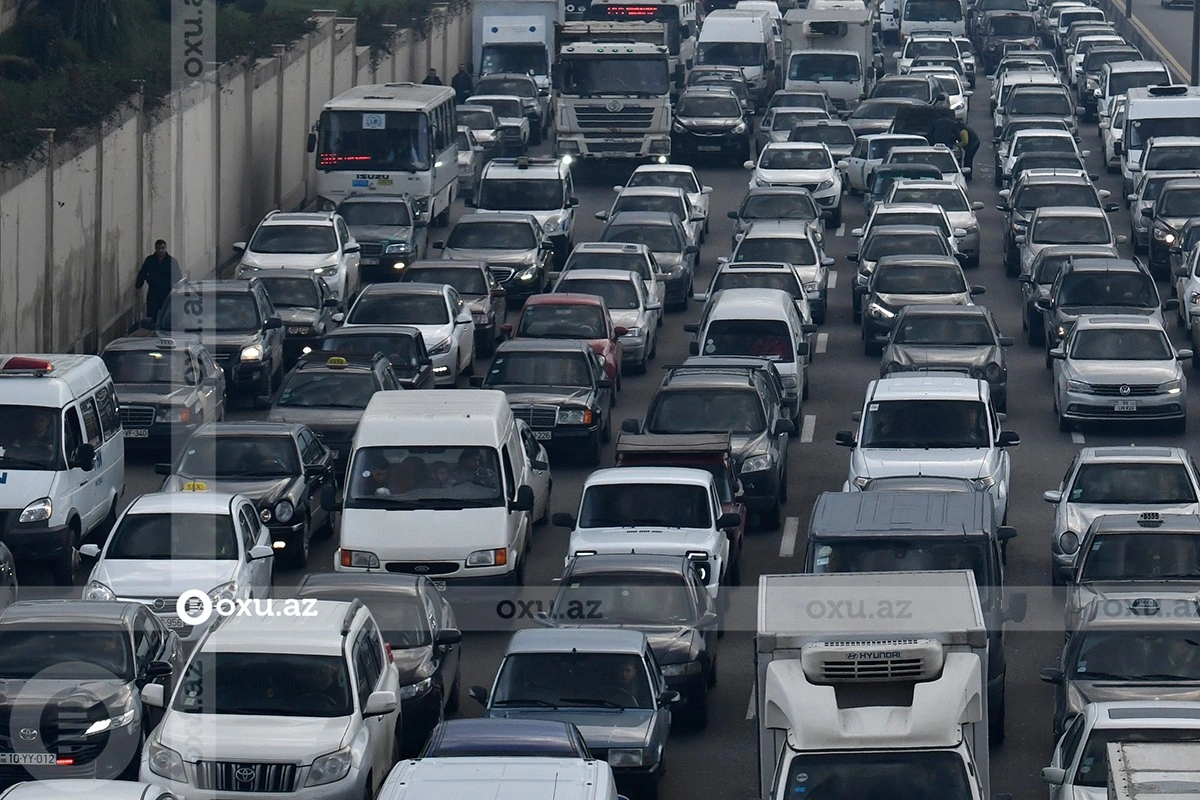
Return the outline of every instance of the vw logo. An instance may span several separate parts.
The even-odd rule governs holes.
[[[1124,396],[1128,396],[1131,390],[1128,385],[1122,385],[1119,389],[1120,395]]]
[[[23,741],[35,741],[38,737],[38,731],[33,728],[22,728],[19,732],[19,738]]]
[[[609,112],[620,112],[623,108],[623,104],[620,100],[616,99],[612,99],[607,103],[606,108]]]
[[[256,773],[254,769],[250,767],[241,767],[235,771],[234,776],[237,782],[243,784],[250,783],[254,780]]]
[[[414,567],[414,572],[419,573],[426,573],[429,571],[429,567],[425,565],[419,565]]]

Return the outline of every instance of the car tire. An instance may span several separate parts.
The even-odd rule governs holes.
[[[70,587],[75,585],[78,575],[78,570],[80,557],[78,549],[78,543],[79,533],[72,528],[71,541],[65,553],[61,555],[50,565],[54,585]]]
[[[311,520],[305,515],[304,524],[297,544],[299,545],[293,550],[289,550],[289,554],[287,560],[289,566],[295,569],[303,570],[308,566],[310,551],[310,532]]]
[[[769,532],[779,529],[781,521],[781,503],[777,503],[768,510],[759,513],[759,526],[761,530]]]
[[[551,479],[548,484],[547,489],[546,503],[541,516],[533,522],[535,526],[544,526],[549,519],[550,510],[553,494],[553,480]]]
[[[697,698],[693,698],[693,703],[690,705],[687,720],[691,729],[697,731],[701,731],[707,728],[709,719],[708,708],[708,693],[706,690]]]
[[[604,423],[601,429],[601,440],[603,443],[607,443],[611,441],[611,415],[605,415]]]
[[[1028,327],[1027,341],[1030,346],[1039,346],[1044,344],[1044,332],[1041,327],[1030,324]]]
[[[1058,428],[1060,432],[1071,432],[1073,425],[1068,419],[1064,417],[1061,413],[1057,413]]]

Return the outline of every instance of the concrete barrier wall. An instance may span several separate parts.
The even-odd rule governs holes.
[[[215,71],[215,80],[177,91],[154,113],[144,112],[139,94],[99,129],[79,132],[69,142],[51,143],[29,161],[0,169],[0,352],[93,352],[134,327],[144,299],[133,290],[136,272],[155,239],[163,237],[191,279],[211,278],[233,258],[232,243],[246,240],[262,215],[276,207],[294,211],[310,200],[315,171],[306,136],[325,102],[354,85],[421,79],[432,65],[447,82],[460,61],[470,60],[470,10],[460,17],[435,23],[428,39],[419,42],[407,31],[396,31],[390,52],[373,64],[368,48],[357,47],[355,20],[321,12],[315,33],[268,58],[246,65],[226,65]]]

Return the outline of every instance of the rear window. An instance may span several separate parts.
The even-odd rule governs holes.
[[[794,352],[790,330],[785,322],[774,320],[715,320],[708,326],[701,347],[702,354],[717,356],[748,356],[765,357],[788,362],[794,361]]]

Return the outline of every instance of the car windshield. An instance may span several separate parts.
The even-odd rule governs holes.
[[[954,174],[958,172],[958,167],[953,155],[949,150],[937,149],[939,150],[919,150],[915,151],[895,150],[889,154],[886,164],[928,164],[933,166],[943,174]]]
[[[621,194],[615,201],[612,212],[614,214],[622,212],[657,212],[672,213],[682,220],[687,217],[684,196],[632,194]]]
[[[903,572],[920,571],[970,570],[975,573],[977,586],[985,589],[999,583],[989,570],[987,543],[938,539],[924,539],[912,537],[880,538],[872,537],[860,540],[836,540],[813,542],[814,553],[812,572],[819,573]]]
[[[355,200],[341,204],[338,211],[348,226],[393,227],[408,227],[413,224],[408,205],[402,202],[376,202]]]
[[[893,342],[900,344],[982,346],[995,344],[995,338],[991,327],[982,314],[910,314],[905,315],[901,323],[896,328]]]
[[[861,77],[861,66],[859,56],[854,54],[809,53],[799,51],[792,54],[788,62],[787,80],[796,81],[857,82]]]
[[[647,433],[662,434],[716,433],[759,434],[767,427],[762,400],[756,391],[731,390],[727,391],[673,391],[660,393],[654,401],[647,417],[646,427]]]
[[[250,252],[266,254],[320,254],[333,253],[338,250],[337,237],[333,225],[282,224],[272,224],[259,227],[248,246]]]
[[[604,309],[598,305],[582,304],[531,304],[526,306],[521,316],[517,331],[519,337],[530,338],[573,339],[602,339],[607,337],[607,328]]]
[[[945,236],[932,232],[928,233],[913,233],[897,234],[883,233],[869,237],[866,241],[861,253],[862,260],[875,261],[890,255],[919,255],[923,254],[942,255],[951,255]]]
[[[483,209],[501,211],[545,211],[562,209],[566,202],[564,182],[554,179],[518,179],[497,177],[484,180],[479,189],[478,208]]]
[[[1025,186],[1014,199],[1015,208],[1021,212],[1030,213],[1041,206],[1077,206],[1096,207],[1100,206],[1096,191],[1091,184],[1075,183],[1038,183]]]
[[[404,280],[408,282],[442,284],[452,286],[460,295],[475,297],[489,295],[488,281],[481,268],[421,267],[415,269],[411,268],[404,273]]]
[[[913,39],[908,42],[902,57],[913,59],[922,56],[951,56],[957,58],[959,54],[957,46],[952,40],[940,39]]]
[[[994,36],[1033,36],[1036,31],[1035,20],[1031,17],[1013,15],[998,17],[991,20],[990,29],[990,34]]]
[[[1109,306],[1151,308],[1158,306],[1158,294],[1152,278],[1147,274],[1138,272],[1112,273],[1101,275],[1076,272],[1063,278],[1060,284],[1058,302],[1059,306]]]
[[[494,112],[482,109],[470,109],[460,106],[456,111],[456,117],[458,124],[466,126],[477,131],[489,131],[494,129],[495,125]]]
[[[1068,136],[1043,136],[1031,135],[1017,137],[1013,143],[1009,155],[1015,157],[1028,152],[1052,152],[1075,153],[1074,139]]]
[[[1136,629],[1114,630],[1089,630],[1084,633],[1067,671],[1068,679],[1087,680],[1092,676],[1101,675],[1107,680],[1131,680],[1144,679],[1200,681],[1200,633],[1194,628],[1178,630],[1144,630]]]
[[[636,654],[573,652],[518,653],[507,656],[501,666],[489,706],[498,708],[527,706],[584,709],[591,707],[622,709],[654,709],[655,701],[644,660]]]
[[[464,223],[460,222],[451,232],[446,242],[446,249],[481,250],[533,250],[538,246],[534,233],[529,224],[522,222],[484,222]]]
[[[916,265],[890,266],[884,269],[877,269],[873,286],[874,291],[881,294],[950,294],[967,292],[967,287],[960,268],[948,266]]]
[[[551,353],[535,352],[503,352],[496,355],[488,369],[484,380],[485,386],[513,385],[538,386],[592,387],[594,381],[594,374],[589,355],[584,353]]]
[[[884,751],[841,753],[828,751],[817,754],[795,754],[791,760],[781,797],[811,796],[814,800],[863,800],[867,798],[888,798],[905,799],[940,797],[949,800],[964,800],[973,796],[962,756],[952,750],[904,750],[895,752]]]
[[[512,73],[542,75],[548,74],[546,47],[539,42],[527,43],[501,41],[494,44],[485,43],[482,47],[482,61],[479,72],[484,75],[499,73]]]
[[[1191,170],[1200,169],[1200,146],[1169,145],[1151,147],[1146,153],[1144,159],[1144,171]]]
[[[53,470],[62,462],[60,438],[62,429],[60,410],[52,408],[18,405],[0,405],[0,468],[43,470]]]
[[[759,168],[771,170],[823,170],[832,168],[832,160],[827,150],[814,148],[776,148],[768,147],[760,157]]]
[[[652,253],[682,253],[683,246],[674,227],[669,225],[627,225],[610,225],[602,231],[601,241],[645,245]]]
[[[531,80],[525,79],[494,77],[482,77],[477,82],[473,90],[478,95],[508,95],[529,98],[534,98],[538,95],[535,83]]]
[[[199,653],[189,665],[175,696],[173,710],[185,713],[259,716],[268,717],[307,717],[330,718],[347,717],[354,713],[353,688],[345,660],[339,655],[317,655],[280,653],[214,652],[205,650]]]
[[[682,575],[652,572],[639,573],[626,573],[573,575],[562,583],[554,602],[551,618],[570,615],[572,609],[601,608],[596,622],[603,625],[687,626],[696,622],[698,617],[696,603]]]
[[[131,350],[127,351],[111,351],[103,353],[103,359],[115,384],[155,384],[165,386],[190,386],[195,384],[197,376],[187,353],[179,350]]]
[[[718,95],[710,95],[706,93],[686,95],[680,100],[676,113],[677,117],[692,118],[740,118],[742,114],[742,108],[740,102],[734,97],[722,97]]]
[[[290,278],[268,275],[260,275],[259,280],[267,291],[273,305],[278,308],[300,308],[315,309],[320,307],[322,302],[321,294],[315,281],[307,277],[302,279]]]
[[[838,125],[806,125],[793,129],[788,141],[799,142],[815,142],[833,146],[853,145],[856,139],[855,132],[847,125],[842,124]]]
[[[991,445],[985,405],[978,401],[913,399],[870,402],[863,420],[860,445],[864,447],[918,449],[941,448],[986,448]]]
[[[44,679],[65,681],[110,680],[115,676],[124,681],[134,680],[134,663],[130,639],[125,630],[78,625],[67,627],[43,623],[34,628],[10,624],[0,627],[0,679],[15,681]]]
[[[1013,115],[1027,115],[1070,116],[1074,114],[1074,108],[1070,99],[1065,93],[1036,91],[1013,92],[1008,103],[1008,114]]]
[[[1059,130],[1069,132],[1068,126],[1064,120],[1056,119],[1027,118],[1010,121],[1005,127],[1001,137],[1003,142],[1011,142],[1017,133],[1029,130]]]
[[[291,436],[250,436],[240,433],[223,435],[197,435],[189,439],[175,470],[176,474],[191,478],[244,479],[275,478],[300,474],[296,443]]]
[[[1065,253],[1049,255],[1037,261],[1032,271],[1034,284],[1048,286],[1056,280],[1063,267],[1072,256]]]
[[[1189,729],[1163,728],[1154,727],[1139,729],[1128,729],[1093,727],[1084,748],[1074,778],[1071,782],[1074,786],[1104,789],[1108,786],[1109,773],[1107,749],[1110,743],[1128,743],[1151,742],[1155,743],[1178,742],[1200,742],[1200,727]]]
[[[225,293],[203,292],[204,302],[196,304],[194,294],[189,291],[177,291],[172,293],[168,301],[162,308],[157,324],[158,329],[193,333],[232,332],[248,332],[258,330],[262,324],[256,302],[249,292]]]
[[[1122,71],[1111,74],[1109,81],[1108,96],[1127,95],[1131,88],[1161,85],[1168,85],[1170,81],[1169,77],[1161,70],[1155,71],[1129,72]]]
[[[1080,581],[1153,581],[1178,579],[1200,580],[1200,536],[1180,533],[1159,534],[1143,529],[1134,534],[1128,533],[1096,534],[1092,539],[1090,547],[1085,550]]]
[[[1197,496],[1185,465],[1176,463],[1163,463],[1159,464],[1130,462],[1122,463],[1084,463],[1079,469],[1066,496],[1067,501],[1081,504],[1124,505],[1188,504],[1197,502]]]
[[[816,266],[818,262],[816,251],[811,240],[806,238],[778,237],[761,237],[747,236],[740,241],[732,258],[732,262],[766,262],[787,263],[800,267]]]
[[[765,357],[791,363],[795,358],[792,336],[787,323],[782,320],[755,320],[731,319],[712,321],[705,332],[700,350],[706,355],[725,356],[750,356]]]
[[[320,369],[294,372],[287,378],[275,402],[276,407],[291,408],[365,409],[371,398],[380,387],[373,372],[356,370],[328,370]]]
[[[894,119],[897,113],[897,108],[904,104],[895,100],[890,101],[886,100],[877,101],[872,99],[860,104],[850,115],[850,119]],[[923,87],[925,92],[918,99],[927,100],[927,87]],[[898,97],[907,97],[911,95],[898,95]]]
[[[641,483],[639,484],[595,485],[586,489],[583,496],[578,524],[578,528],[617,528],[648,527],[683,528],[710,528],[714,523],[711,512],[709,491],[705,486],[684,484]]]
[[[876,84],[872,94],[873,98],[909,98],[927,101],[931,99],[931,88],[927,80],[921,79],[902,79],[900,80],[883,80]]]
[[[200,514],[175,511],[171,513],[133,513],[125,515],[109,537],[103,556],[105,560],[152,560],[156,561],[235,560],[239,558],[237,536],[232,517],[226,514]]]
[[[498,120],[506,118],[511,119],[523,117],[523,109],[520,99],[494,98],[487,98],[480,96],[470,98],[473,104],[487,106],[491,109]]]
[[[678,188],[690,193],[700,192],[701,188],[691,173],[680,171],[654,170],[637,170],[632,174],[627,185],[631,187],[659,187]]]
[[[352,507],[415,510],[458,510],[470,508],[493,508],[505,505],[497,451],[493,448],[449,446],[373,447],[357,449],[349,473],[348,501]],[[395,529],[395,535],[421,536],[421,532],[415,529]]]
[[[321,342],[321,351],[326,352],[346,354],[369,355],[376,353],[384,353],[394,367],[403,367],[418,368],[420,353],[416,340],[408,334],[388,334],[382,333],[354,334],[352,329],[345,329],[348,335],[329,336]]]
[[[1181,189],[1172,189],[1162,193],[1158,201],[1158,215],[1166,217],[1187,217],[1200,216],[1200,193],[1195,188]]]
[[[761,43],[749,42],[710,41],[699,43],[697,47],[697,63],[704,65],[723,65],[741,67],[751,67],[760,66],[766,62],[765,46]]]
[[[893,192],[888,202],[893,203],[929,203],[940,206],[949,213],[972,211],[961,189],[954,187],[934,187],[930,188],[910,187],[897,187]]]
[[[595,295],[603,298],[607,307],[611,310],[636,310],[641,308],[640,298],[635,285],[630,280],[614,280],[585,278],[579,273],[567,273],[555,289],[559,292],[564,292]]]
[[[1038,244],[1110,244],[1111,234],[1106,218],[1087,216],[1050,216],[1039,218],[1033,227],[1032,242]]]
[[[442,294],[425,294],[365,293],[355,302],[345,322],[354,325],[445,325],[451,322],[447,302]]]
[[[1144,330],[1105,328],[1077,330],[1072,338],[1069,356],[1074,360],[1124,361],[1129,360],[1166,361],[1174,359],[1174,351],[1163,331],[1154,329]]]
[[[794,273],[790,270],[782,270],[770,272],[743,272],[731,270],[726,270],[718,273],[710,292],[728,289],[753,288],[758,289],[775,289],[784,291],[796,298],[805,294]]]
[[[651,280],[650,268],[645,256],[640,253],[606,252],[582,251],[576,250],[569,258],[567,263],[564,267],[563,272],[590,270],[611,270],[635,272],[644,280]]]
[[[305,598],[348,603],[358,599],[367,605],[376,621],[384,640],[394,650],[428,647],[433,643],[429,617],[422,601],[417,594],[406,591],[393,591],[355,586],[353,582],[339,582],[332,585],[317,584],[304,586],[288,597]]]
[[[745,220],[768,219],[787,219],[807,221],[817,220],[818,212],[814,202],[810,195],[797,193],[781,194],[748,194],[738,212],[738,217]]]

